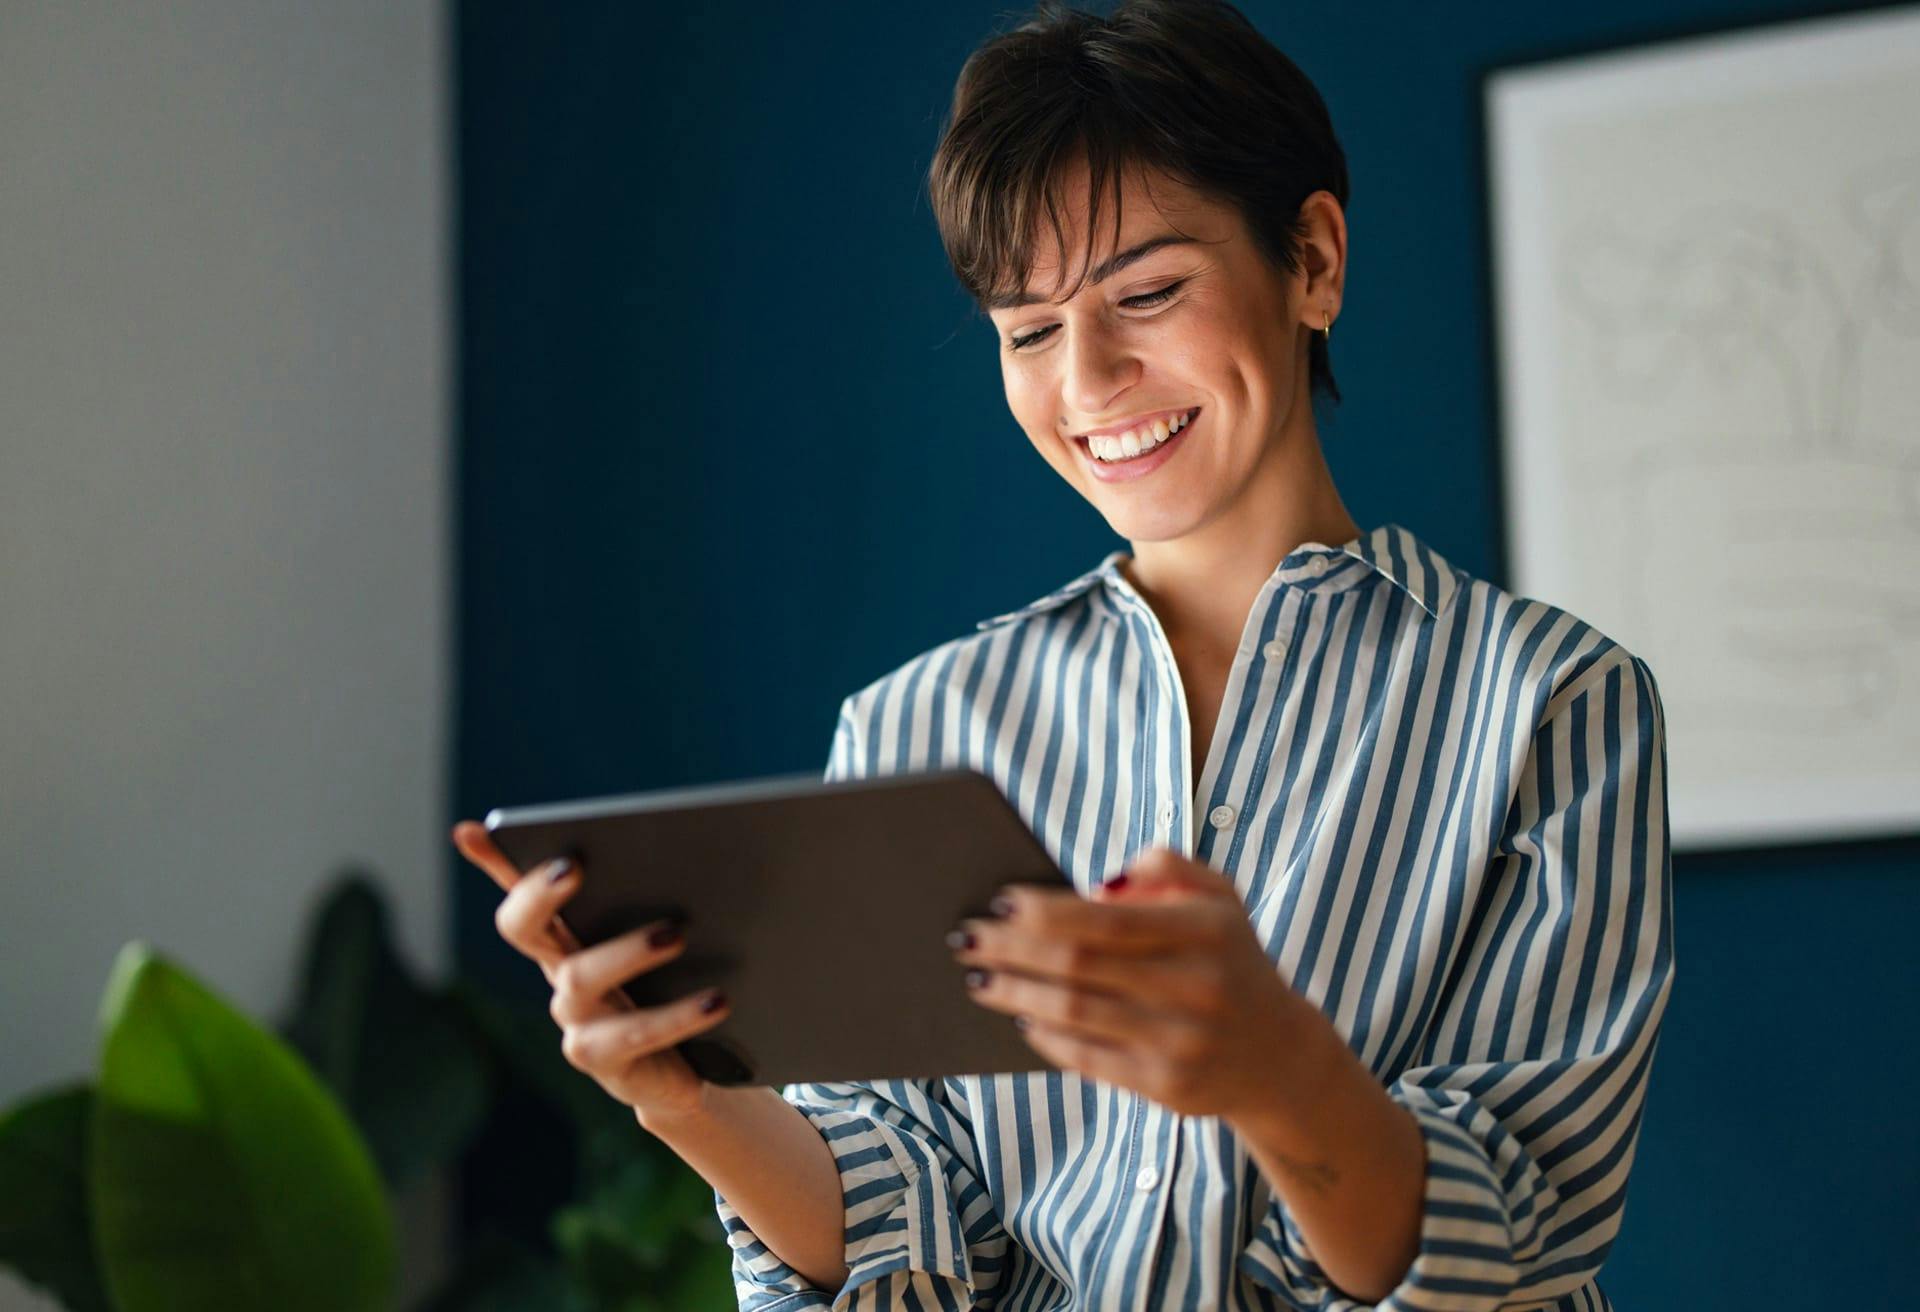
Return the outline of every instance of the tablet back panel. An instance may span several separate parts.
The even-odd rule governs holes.
[[[962,917],[983,915],[996,890],[1012,881],[1071,891],[1073,886],[990,777],[966,767],[823,782],[816,776],[791,776],[492,811],[486,821],[496,843],[523,872],[565,852],[578,860],[584,876],[560,917],[583,945],[593,945],[665,916],[683,917],[687,942],[680,956],[629,981],[623,989],[640,1007],[659,1005],[717,983],[731,998],[729,1019],[678,1048],[697,1072],[718,1085],[926,1077],[1049,1069],[1007,1017],[971,999],[944,936]]]

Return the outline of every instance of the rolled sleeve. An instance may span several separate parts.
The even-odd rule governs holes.
[[[742,1312],[915,1307],[966,1309],[996,1285],[1008,1241],[973,1167],[943,1081],[883,1081],[787,1085],[782,1094],[815,1125],[833,1153],[842,1180],[846,1282],[831,1293],[814,1285],[765,1247],[717,1190],[714,1199],[730,1245],[736,1294]]]
[[[1272,1191],[1238,1266],[1294,1308],[1487,1312],[1502,1307],[1600,1304],[1590,1288],[1619,1229],[1653,1053],[1672,982],[1673,958],[1664,714],[1651,671],[1638,657],[1619,649],[1554,694],[1536,731],[1471,926],[1415,1058],[1386,1091],[1417,1121],[1425,1144],[1424,1208],[1416,1256],[1398,1286],[1378,1304],[1355,1301],[1331,1284],[1283,1201]]]

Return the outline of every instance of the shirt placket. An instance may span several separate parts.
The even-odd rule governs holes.
[[[1211,831],[1226,831],[1239,817],[1239,808],[1222,794],[1223,786],[1218,780],[1224,746],[1230,740],[1234,724],[1247,710],[1246,683],[1258,656],[1261,687],[1270,671],[1285,656],[1285,640],[1271,638],[1262,646],[1256,643],[1266,615],[1273,606],[1278,580],[1270,577],[1258,594],[1245,621],[1198,782],[1191,779],[1192,729],[1184,686],[1171,646],[1155,613],[1125,579],[1116,575],[1115,584],[1143,622],[1156,666],[1172,688],[1171,713],[1181,729],[1176,760],[1162,765],[1177,783],[1172,796],[1163,796],[1156,805],[1157,833],[1163,843],[1189,857],[1197,855],[1204,839],[1212,836],[1198,825],[1203,800],[1210,791],[1215,794],[1205,812]],[[1323,560],[1316,560],[1316,574],[1326,568]]]
[[[1233,835],[1251,822],[1265,770],[1240,768],[1248,753],[1260,750],[1252,731],[1266,716],[1280,714],[1290,672],[1294,669],[1292,636],[1305,596],[1298,588],[1284,588],[1255,609],[1236,655],[1236,666],[1226,693],[1231,713],[1247,723],[1248,734],[1240,744],[1238,761],[1226,759],[1227,734],[1218,736],[1219,757],[1210,759],[1201,781],[1206,826],[1199,832],[1192,855],[1227,874],[1245,898],[1251,883],[1228,864],[1234,852]],[[1215,862],[1224,842],[1227,859]],[[1234,774],[1241,774],[1243,782],[1236,786]]]
[[[1214,781],[1235,721],[1246,713],[1246,682],[1259,657],[1261,687],[1285,646],[1277,651],[1271,639],[1264,648],[1256,644],[1278,582],[1270,578],[1249,609],[1198,784],[1190,778],[1192,753],[1191,726],[1184,687],[1171,646],[1154,612],[1123,579],[1115,578],[1121,593],[1141,620],[1161,679],[1157,693],[1171,696],[1171,714],[1180,727],[1175,760],[1158,764],[1178,786],[1156,804],[1157,831],[1162,841],[1191,858],[1197,853],[1202,833],[1197,824],[1198,802],[1210,789],[1217,795],[1207,817],[1211,833],[1223,831],[1237,818],[1237,810],[1217,794],[1222,786]],[[1182,1156],[1185,1118],[1144,1097],[1134,1099],[1127,1166],[1129,1194],[1135,1201],[1130,1222],[1146,1240],[1140,1268],[1139,1312],[1156,1312],[1146,1306],[1157,1264],[1164,1249],[1164,1229]]]
[[[1137,1165],[1128,1183],[1131,1194],[1141,1201],[1140,1231],[1145,1237],[1145,1250],[1140,1264],[1135,1312],[1161,1312],[1146,1302],[1153,1288],[1156,1267],[1165,1246],[1164,1233],[1183,1144],[1182,1123],[1184,1118],[1143,1097],[1135,1102],[1143,1110],[1143,1149],[1136,1155]],[[1154,1147],[1164,1139],[1165,1149]]]
[[[1153,610],[1121,577],[1115,582],[1141,619],[1158,668],[1172,691],[1172,713],[1181,728],[1175,761],[1160,764],[1180,786],[1155,806],[1161,840],[1191,858],[1213,851],[1213,840],[1244,820],[1241,806],[1228,796],[1232,781],[1224,772],[1226,744],[1231,741],[1235,722],[1280,693],[1291,650],[1286,636],[1301,600],[1296,590],[1286,587],[1277,576],[1268,580],[1249,609],[1197,785],[1189,778],[1192,744],[1185,690],[1171,646]],[[1165,1244],[1163,1232],[1184,1147],[1184,1117],[1143,1098],[1135,1100],[1129,1159],[1131,1193],[1144,1199],[1145,1211],[1136,1221],[1147,1243],[1141,1267],[1139,1312],[1155,1312],[1145,1306]],[[1322,556],[1307,566],[1308,578],[1324,573],[1329,564]],[[1204,831],[1199,825],[1202,798],[1207,802]],[[1158,1161],[1149,1145],[1165,1141]]]

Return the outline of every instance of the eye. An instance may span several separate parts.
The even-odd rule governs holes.
[[[1184,284],[1185,279],[1180,279],[1153,292],[1141,294],[1123,299],[1120,303],[1124,306],[1141,309],[1152,308],[1165,302]],[[1009,345],[1014,350],[1019,350],[1043,338],[1053,331],[1053,324],[1045,328],[1032,333],[1010,339]]]

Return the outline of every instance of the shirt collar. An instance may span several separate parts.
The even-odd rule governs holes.
[[[1438,618],[1449,605],[1459,585],[1452,565],[1405,527],[1390,522],[1338,547],[1316,542],[1302,543],[1276,566],[1275,576],[1285,585],[1312,592],[1342,591],[1376,573],[1401,589],[1430,616]],[[1056,589],[1016,609],[978,622],[975,630],[983,630],[1058,607],[1103,581],[1118,592],[1137,595],[1118,568],[1127,552],[1115,549],[1093,568]],[[1316,563],[1320,558],[1348,557],[1366,568],[1329,568]]]

